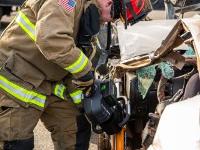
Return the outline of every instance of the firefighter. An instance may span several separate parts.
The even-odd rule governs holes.
[[[77,45],[77,35],[79,30],[81,18],[89,18],[86,23],[91,27],[90,17],[97,20],[92,22],[97,26],[102,22],[107,22],[111,20],[111,12],[112,0],[27,0],[23,5],[12,22],[8,26],[1,36],[0,45],[0,133],[1,149],[8,150],[31,150],[34,146],[33,130],[40,118],[46,128],[51,132],[51,136],[54,144],[54,148],[58,150],[69,150],[73,149],[80,150],[84,150],[88,149],[90,134],[90,125],[82,113],[77,108],[75,104],[80,104],[82,100],[84,92],[92,86],[93,82],[93,75],[91,62],[88,58]],[[86,16],[83,16],[85,11]],[[70,87],[75,86],[75,88]]]

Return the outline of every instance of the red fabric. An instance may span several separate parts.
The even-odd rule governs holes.
[[[76,5],[76,1],[74,0],[58,0],[58,4],[63,7],[63,8],[69,12],[72,12],[74,9]]]
[[[134,11],[136,14],[137,15],[139,15],[143,10],[145,6],[145,0],[130,0],[132,6]],[[127,16],[128,20],[131,20],[133,18],[132,14],[128,8],[127,12]],[[140,2],[141,4],[141,5],[139,8],[138,5]]]

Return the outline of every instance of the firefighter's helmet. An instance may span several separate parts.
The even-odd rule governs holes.
[[[126,28],[128,24],[133,24],[142,19],[152,10],[152,8],[150,0],[113,0],[112,15],[114,19],[116,19],[121,18],[125,24],[125,26]]]

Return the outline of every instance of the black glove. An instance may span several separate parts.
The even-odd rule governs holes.
[[[94,80],[94,73],[91,71],[87,73],[87,74],[80,78],[72,80],[72,82],[76,87],[77,88],[83,91],[85,97],[86,95],[86,97],[90,96],[91,93],[93,88]]]

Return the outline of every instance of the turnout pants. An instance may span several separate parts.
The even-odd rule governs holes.
[[[54,96],[48,96],[46,102],[46,106],[44,111],[40,111],[32,107],[24,107],[20,105],[1,91],[0,92],[0,137],[1,145],[0,149],[9,150],[27,150],[32,149],[32,146],[26,146],[33,144],[33,130],[40,118],[44,124],[47,129],[51,132],[51,136],[53,141],[55,150],[88,150],[89,141],[91,133],[90,125],[82,113],[81,115],[76,107],[76,106],[69,101],[65,101],[58,98]],[[19,145],[21,141],[21,146]]]

